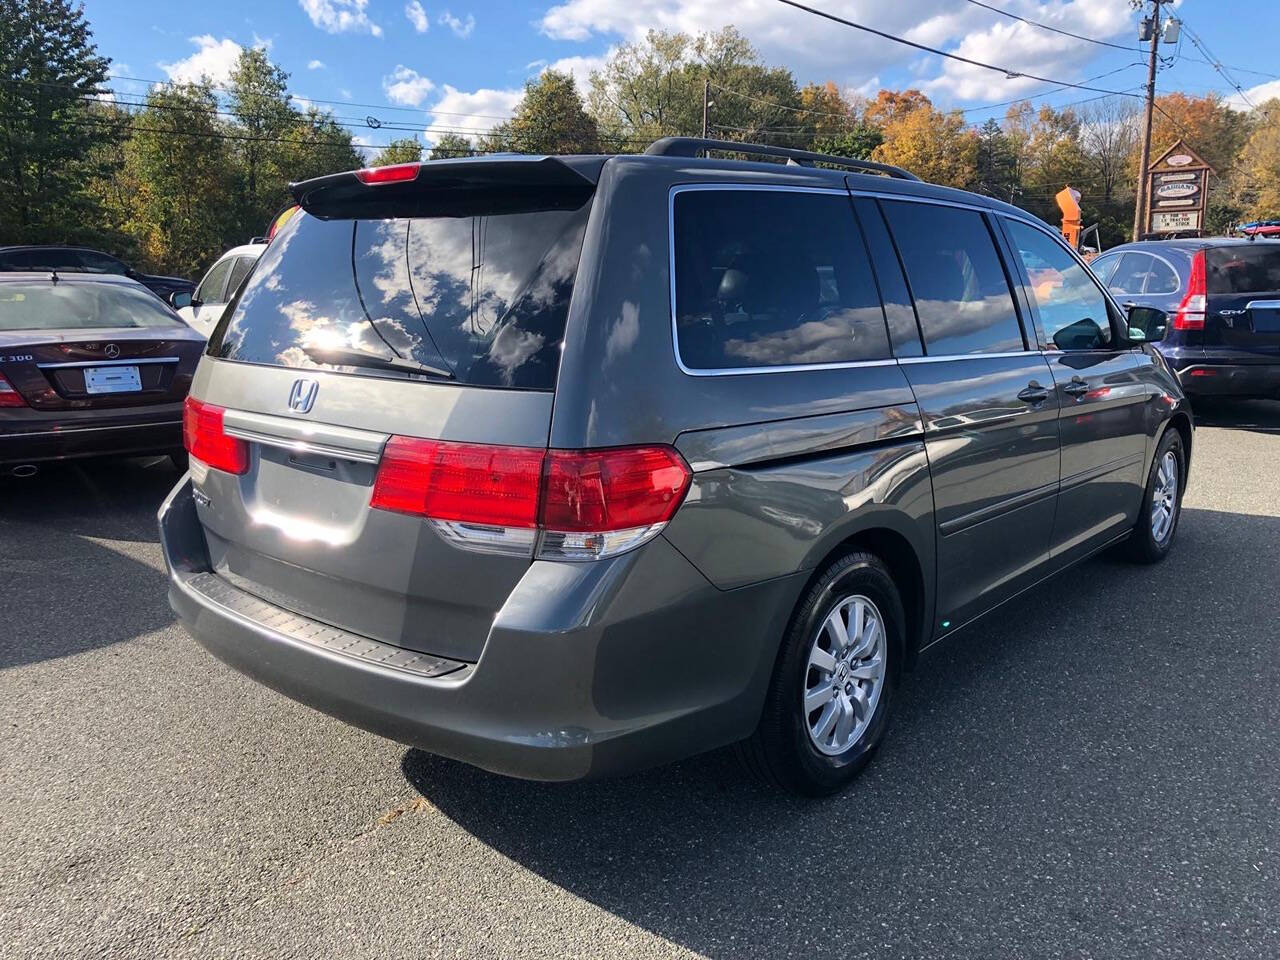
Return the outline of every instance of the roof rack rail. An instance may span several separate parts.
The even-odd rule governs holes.
[[[892,165],[784,147],[691,137],[672,136],[660,139],[651,144],[645,151],[645,155],[683,157],[694,157],[704,151],[722,151],[784,158],[794,165],[811,166],[818,162],[826,163],[856,171],[883,174],[894,178],[919,182],[920,178],[906,170]]]

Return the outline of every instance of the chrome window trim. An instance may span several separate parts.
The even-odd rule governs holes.
[[[1021,350],[1000,352],[935,355],[930,355],[899,358],[896,362],[903,365],[923,363],[963,360],[994,359],[1039,356],[1046,352],[1042,350]]]
[[[673,352],[678,367],[685,375],[697,377],[732,376],[847,369],[896,365],[899,361],[893,357],[871,360],[750,367],[716,368],[692,368],[685,364],[680,353],[676,306],[674,205],[676,196],[683,192],[722,191],[786,192],[851,197],[848,188],[717,181],[718,182],[678,184],[670,187],[668,201],[668,231],[669,303]]]
[[[1158,253],[1146,250],[1139,251],[1145,253],[1153,258],[1160,261],[1170,268],[1178,283],[1177,289],[1166,293],[1156,293],[1144,291],[1141,295],[1146,296],[1173,296],[1182,292],[1183,286],[1183,277],[1180,271],[1167,259],[1162,255]]]
[[[161,357],[159,358],[135,358],[65,362],[53,362],[37,363],[36,366],[41,369],[82,368],[89,367],[158,364],[179,364],[181,357]]]

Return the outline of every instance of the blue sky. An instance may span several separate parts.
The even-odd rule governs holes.
[[[1003,106],[985,106],[1020,96],[1065,105],[1097,94],[968,67],[842,27],[771,0],[568,0],[527,5],[469,0],[223,0],[217,3],[85,0],[85,8],[101,52],[115,60],[112,72],[151,81],[208,75],[221,82],[240,48],[260,43],[290,74],[293,93],[323,101],[367,143],[376,144],[414,132],[427,142],[442,131],[480,132],[516,108],[524,81],[549,64],[571,71],[584,87],[586,76],[614,46],[654,28],[694,32],[734,24],[754,42],[769,62],[789,66],[801,82],[832,80],[852,92],[920,86],[941,106],[964,108],[973,123],[1003,115]],[[968,0],[809,0],[809,5],[948,51],[1022,72],[1114,90],[1138,90],[1146,74],[1135,39],[1137,15],[1124,0],[983,0],[990,6],[1129,49],[1086,43],[1002,16]],[[1274,56],[1275,37],[1280,34],[1280,4],[1272,0],[1182,0],[1172,8],[1201,40],[1202,50],[1186,32],[1171,64],[1160,73],[1160,88],[1240,96],[1205,60],[1205,48],[1222,63],[1243,69],[1228,70],[1253,102],[1280,94],[1280,64]],[[126,94],[145,90],[147,84],[113,79],[113,86]],[[362,120],[368,115],[385,124],[374,130]],[[387,123],[409,128],[390,132]]]

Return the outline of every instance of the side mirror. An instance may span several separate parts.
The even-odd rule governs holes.
[[[185,307],[198,305],[191,293],[186,291],[175,291],[170,293],[168,300],[169,303],[176,311]]]
[[[1167,333],[1169,320],[1167,313],[1156,308],[1134,304],[1126,304],[1128,327],[1128,338],[1135,343],[1152,343],[1162,341]]]

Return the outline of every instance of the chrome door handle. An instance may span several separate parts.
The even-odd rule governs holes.
[[[1034,382],[1033,382],[1017,394],[1020,400],[1032,405],[1043,403],[1049,398],[1049,391],[1045,388]]]
[[[1089,391],[1089,386],[1085,381],[1078,378],[1074,378],[1063,387],[1063,392],[1077,398],[1081,397]]]

